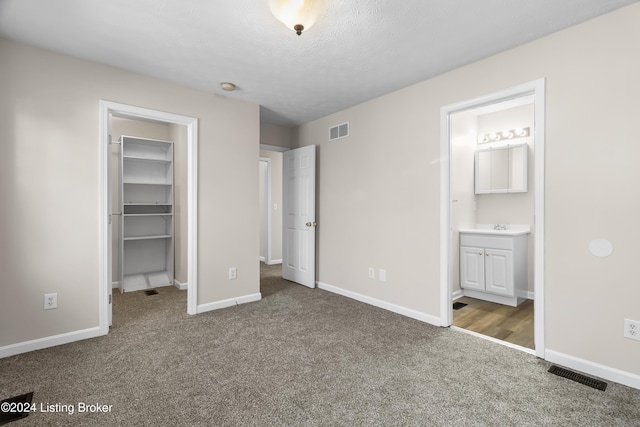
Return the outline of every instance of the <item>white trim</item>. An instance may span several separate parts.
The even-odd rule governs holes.
[[[515,296],[526,299],[535,300],[535,293],[530,291],[523,291],[525,292],[520,292]],[[466,291],[461,289],[456,291],[452,292],[452,301],[460,298],[464,296],[467,296]],[[470,295],[469,296],[473,298],[474,296]]]
[[[440,327],[440,319],[437,317],[398,305],[364,295],[321,282],[317,282],[318,288],[365,303],[411,318]]]
[[[635,374],[592,362],[552,350],[546,349],[546,360],[552,363],[556,363],[565,367],[572,369],[607,380],[628,386],[636,389],[640,389],[640,375]]]
[[[187,168],[188,250],[188,276],[189,280],[187,302],[187,313],[196,315],[197,309],[197,286],[198,282],[197,271],[197,246],[197,222],[198,202],[197,198],[198,154],[198,119],[191,117],[108,101],[99,100],[99,163],[100,167],[99,188],[99,234],[99,327],[100,335],[108,334],[108,272],[111,267],[107,255],[107,239],[112,238],[108,234],[108,194],[109,178],[108,163],[110,135],[109,126],[110,115],[132,119],[144,119],[182,125],[187,126]]]
[[[492,337],[459,327],[455,326],[451,326],[450,329],[456,331],[464,333],[483,339],[505,346],[511,348],[519,350],[532,355],[535,355],[535,351],[529,348],[528,348]]]
[[[262,299],[261,293],[252,294],[228,299],[204,304],[197,306],[197,312],[198,314],[234,306],[247,303],[258,301]]]
[[[174,285],[177,289],[182,290],[188,290],[188,283],[182,283],[177,280],[174,280]]]
[[[462,297],[465,296],[464,293],[465,292],[462,289],[452,292],[452,301],[453,301]]]
[[[271,265],[282,264],[283,260],[282,259],[278,259],[276,260],[271,260],[271,262],[266,265]]]
[[[518,292],[516,296],[519,297],[527,299],[534,300],[535,302],[535,292],[529,291],[521,291],[523,292]]]
[[[102,335],[100,326],[86,329],[55,335],[0,347],[0,358],[2,358],[55,346],[66,344],[77,341],[96,337]]]
[[[544,172],[545,86],[545,78],[537,80],[510,88],[502,91],[442,107],[440,111],[440,179],[441,185],[440,198],[440,321],[442,326],[449,326],[453,323],[452,302],[452,281],[453,255],[451,211],[451,152],[450,141],[451,135],[450,116],[456,113],[513,99],[533,95],[534,103],[534,165],[535,197],[534,274],[534,293],[536,297],[534,307],[534,329],[535,355],[545,358],[544,321],[544,194],[545,187]]]
[[[271,173],[271,158],[267,157],[259,157],[259,162],[266,162],[266,179],[265,186],[266,192],[265,196],[266,200],[265,212],[267,217],[266,221],[267,232],[266,253],[265,257],[260,256],[261,260],[267,264],[271,264],[272,240],[272,214]]]
[[[288,151],[291,149],[285,147],[270,145],[264,144],[260,144],[260,146],[259,146],[261,150],[271,151],[282,152]]]
[[[121,284],[119,281],[116,281],[112,282],[112,289],[119,289]]]

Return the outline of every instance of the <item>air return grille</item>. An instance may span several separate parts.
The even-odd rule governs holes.
[[[588,386],[598,390],[605,391],[608,383],[571,371],[554,365],[549,368],[548,372],[571,380]]]
[[[330,128],[329,131],[329,140],[331,141],[349,136],[349,123],[347,122]]]

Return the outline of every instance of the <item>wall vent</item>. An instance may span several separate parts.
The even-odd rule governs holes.
[[[331,141],[349,136],[349,122],[347,122],[330,128],[329,131],[329,140]]]

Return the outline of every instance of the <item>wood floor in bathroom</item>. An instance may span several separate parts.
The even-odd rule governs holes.
[[[512,307],[467,297],[462,297],[454,301],[468,304],[459,310],[453,310],[453,325],[459,327],[527,348],[534,349],[534,315],[533,310],[534,304],[533,300],[527,300],[516,307]]]

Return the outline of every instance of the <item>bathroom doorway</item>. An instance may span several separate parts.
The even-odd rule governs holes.
[[[543,263],[544,227],[543,215],[544,169],[544,79],[493,94],[441,108],[441,150],[443,159],[441,181],[441,318],[442,324],[544,357]],[[487,180],[483,170],[491,170],[494,188],[479,185]],[[503,292],[490,288],[501,285],[501,281],[512,287]],[[496,243],[514,246],[505,248],[491,248]],[[506,176],[499,185],[494,185],[502,175]]]

